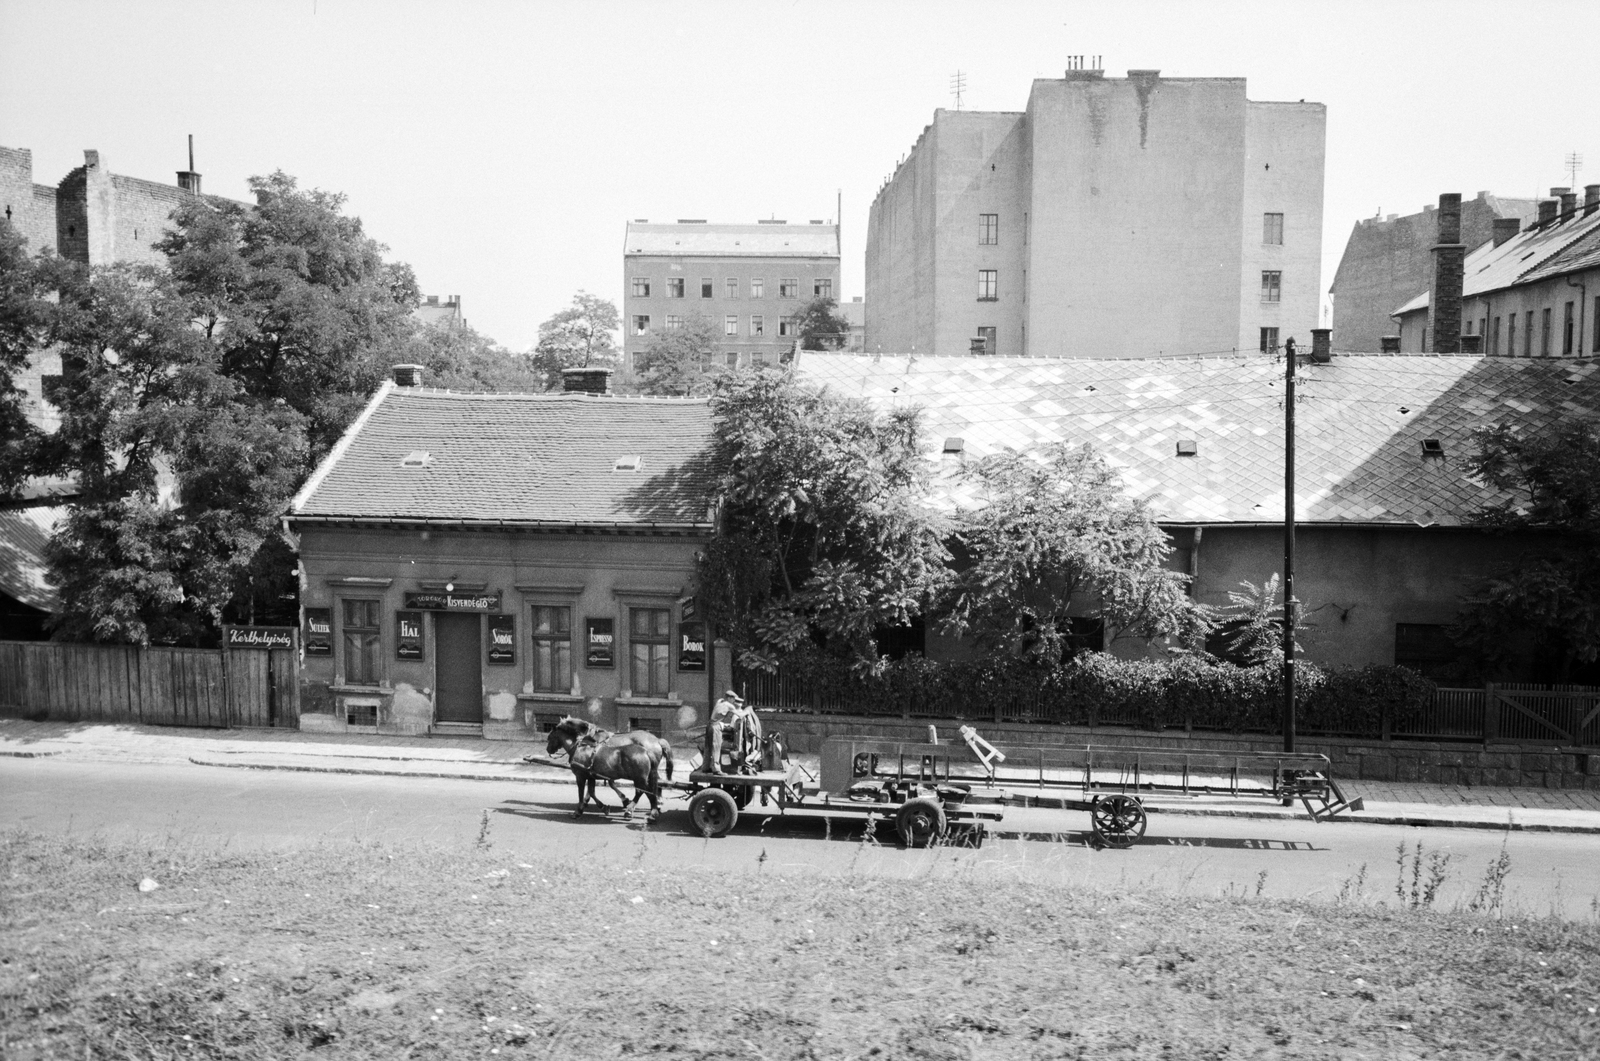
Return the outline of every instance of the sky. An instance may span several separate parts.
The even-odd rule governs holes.
[[[951,76],[965,74],[964,109],[1022,111],[1033,79],[1059,77],[1073,55],[1101,56],[1108,76],[1154,67],[1167,76],[1247,77],[1249,99],[1318,101],[1328,106],[1322,285],[1325,292],[1356,219],[1416,212],[1447,191],[1529,197],[1572,182],[1566,156],[1583,155],[1576,184],[1600,182],[1600,123],[1595,120],[1594,42],[1600,39],[1600,3],[1573,2],[1140,2],[759,2],[287,0],[0,0],[0,145],[33,150],[35,182],[54,185],[93,148],[113,172],[174,183],[192,133],[206,192],[248,201],[247,178],[281,169],[307,186],[343,193],[368,232],[415,269],[425,294],[460,295],[471,326],[517,351],[533,345],[539,324],[584,289],[622,303],[624,226],[628,219],[833,219],[842,200],[844,299],[864,292],[865,229],[872,198],[939,107],[953,107]]]

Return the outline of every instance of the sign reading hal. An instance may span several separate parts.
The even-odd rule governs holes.
[[[404,606],[408,609],[435,611],[497,612],[501,609],[501,592],[468,594],[436,591],[409,591],[404,594]]]
[[[287,650],[293,648],[295,627],[281,626],[224,626],[224,644],[229,648],[262,649],[266,650],[279,649]]]

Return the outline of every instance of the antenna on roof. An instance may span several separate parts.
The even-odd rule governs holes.
[[[1571,177],[1569,183],[1569,187],[1577,187],[1577,175],[1579,170],[1583,163],[1583,156],[1579,153],[1574,152],[1567,155],[1565,161],[1565,165],[1569,170]]]
[[[964,90],[966,85],[966,79],[963,71],[958,70],[950,79],[951,93],[954,97],[956,111],[962,110]]]

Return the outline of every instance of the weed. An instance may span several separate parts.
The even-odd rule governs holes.
[[[489,838],[490,828],[490,821],[489,812],[486,808],[482,813],[479,833],[476,840],[476,846],[481,849],[487,849],[492,847],[492,842]]]
[[[1336,902],[1341,905],[1353,901],[1358,902],[1363,900],[1368,866],[1364,861],[1353,877],[1347,877],[1341,882]]]
[[[1397,848],[1398,877],[1396,887],[1396,893],[1402,905],[1417,909],[1431,906],[1437,897],[1439,891],[1448,878],[1448,866],[1455,856],[1442,852],[1431,852],[1427,860],[1427,871],[1424,877],[1423,842],[1419,839],[1414,850],[1410,853],[1409,892],[1407,888],[1407,861],[1408,853],[1406,841],[1402,839]]]
[[[1504,840],[1499,855],[1488,865],[1483,878],[1475,895],[1468,905],[1469,911],[1485,913],[1497,917],[1503,915],[1503,903],[1506,879],[1511,869],[1511,861]],[[1600,898],[1596,898],[1592,902],[1600,902]]]
[[[1257,874],[1255,889],[1255,897],[1261,897],[1268,875],[1268,871],[1263,869]]]

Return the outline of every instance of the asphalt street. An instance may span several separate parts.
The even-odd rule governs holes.
[[[1438,905],[1446,909],[1471,897],[1503,843],[1511,858],[1507,906],[1520,914],[1594,917],[1600,900],[1600,861],[1594,836],[1555,833],[1152,815],[1148,835],[1129,851],[1099,850],[1089,846],[1084,812],[1010,808],[981,848],[900,849],[887,821],[870,843],[858,818],[783,819],[746,812],[732,835],[713,840],[687,835],[685,801],[669,798],[657,825],[591,813],[576,820],[571,782],[506,783],[451,778],[236,769],[191,764],[91,762],[0,757],[0,828],[139,841],[153,846],[221,843],[236,849],[291,849],[338,843],[471,845],[483,838],[509,859],[555,858],[757,874],[904,877],[1002,874],[1034,881],[1116,888],[1151,887],[1197,895],[1238,894],[1332,898],[1362,881],[1365,899],[1394,901],[1399,843],[1450,856]]]

